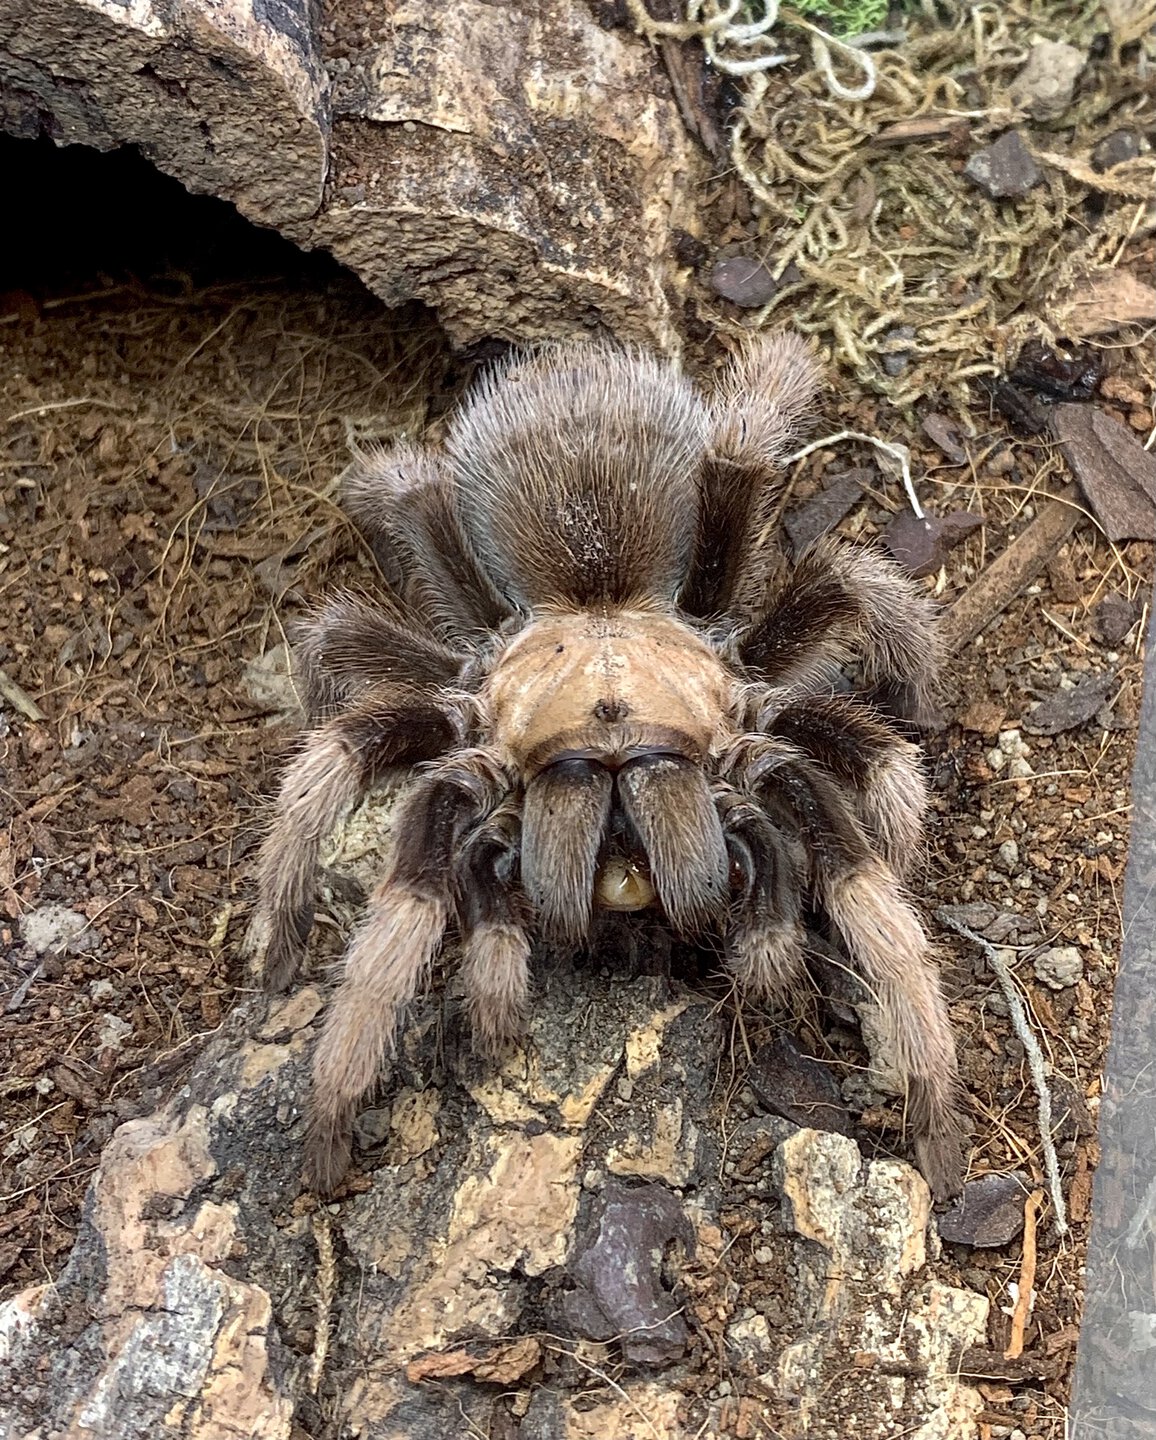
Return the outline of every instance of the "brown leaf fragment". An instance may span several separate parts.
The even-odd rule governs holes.
[[[792,510],[783,520],[796,557],[816,540],[837,526],[861,498],[865,484],[873,478],[874,472],[870,468],[862,467],[849,470],[837,476],[822,490]]]
[[[1070,690],[1061,689],[1038,705],[1022,722],[1022,728],[1033,734],[1054,735],[1078,728],[1092,720],[1107,700],[1116,684],[1116,675],[1113,670],[1097,674],[1087,674]]]
[[[940,1237],[946,1242],[981,1248],[999,1247],[1011,1242],[1023,1227],[1024,1201],[1028,1190],[1023,1175],[990,1173],[968,1182],[959,1197],[938,1220]]]
[[[514,1383],[535,1367],[541,1359],[541,1345],[535,1337],[524,1336],[504,1344],[488,1347],[482,1350],[464,1349],[446,1352],[430,1352],[410,1362],[406,1368],[407,1380],[415,1384],[425,1380],[459,1377],[468,1374],[481,1382],[505,1385]]]
[[[933,412],[925,418],[922,425],[923,432],[952,463],[958,465],[967,464],[968,454],[958,427],[949,417]]]
[[[945,654],[954,654],[972,640],[1021,593],[1044,567],[1050,555],[1069,538],[1085,517],[1077,502],[1077,488],[1071,484],[1057,498],[1042,506],[1038,515],[1002,554],[998,556],[949,610],[940,627],[941,641]]]
[[[1142,282],[1127,270],[1106,269],[1085,277],[1066,290],[1051,298],[1045,313],[1050,325],[1056,332],[1074,340],[1111,333],[1126,325],[1156,321],[1156,288]]]
[[[894,517],[884,533],[884,541],[893,558],[907,569],[914,578],[935,573],[945,561],[946,553],[983,524],[983,518],[971,512],[952,512],[943,516],[927,516],[921,519],[906,511]]]
[[[852,1134],[850,1116],[842,1101],[840,1089],[829,1068],[820,1061],[803,1053],[789,1036],[781,1034],[757,1051],[746,1077],[748,1084],[763,1105],[774,1113],[802,1127],[831,1131],[844,1135]]]
[[[1110,540],[1156,539],[1156,456],[1148,452],[1128,428],[1095,407],[1063,403],[1053,408],[1051,428],[1103,531]]]

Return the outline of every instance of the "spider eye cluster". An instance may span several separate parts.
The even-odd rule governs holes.
[[[823,538],[789,565],[773,541],[780,472],[818,389],[819,369],[805,341],[784,334],[758,339],[737,354],[706,395],[669,363],[609,346],[568,346],[515,357],[483,380],[450,422],[442,450],[414,447],[361,457],[345,478],[344,505],[374,553],[387,589],[378,597],[336,595],[317,611],[298,637],[297,662],[312,724],[299,757],[287,770],[259,865],[268,986],[284,988],[298,974],[312,924],[321,840],[385,777],[412,777],[395,813],[392,858],[351,946],[316,1049],[306,1165],[309,1183],[329,1191],[349,1164],[353,1117],[448,934],[462,974],[466,1016],[479,1047],[497,1053],[520,1037],[530,1002],[535,952],[545,945],[597,950],[604,912],[653,909],[687,940],[721,937],[727,967],[751,995],[783,997],[804,971],[806,924],[824,925],[864,981],[892,1062],[905,1081],[918,1159],[937,1194],[951,1193],[960,1173],[955,1046],[930,946],[902,883],[919,849],[927,800],[917,752],[903,728],[931,712],[936,678],[935,616],[921,590],[874,549]],[[850,694],[832,694],[832,676],[848,664],[862,680]]]

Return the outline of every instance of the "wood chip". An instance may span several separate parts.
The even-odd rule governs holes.
[[[1113,541],[1129,539],[1156,540],[1156,454],[1149,453],[1127,427],[1094,406],[1062,403],[1053,408],[1050,427],[1060,443],[1065,458],[1105,534]]]
[[[1043,1190],[1036,1190],[1026,1198],[1024,1206],[1024,1219],[1023,1242],[1017,1297],[1012,1319],[1010,1339],[1002,1357],[1008,1361],[1018,1359],[1023,1353],[1026,1324],[1030,1313],[1036,1274],[1036,1237],[1038,1209],[1043,1199]]]
[[[1079,507],[1077,486],[1069,485],[1059,496],[1043,505],[1036,517],[1002,554],[998,556],[949,610],[941,626],[941,639],[946,654],[956,653],[969,643],[1029,585],[1043,569],[1051,556],[1072,534],[1087,517]]]
[[[953,150],[965,147],[970,137],[970,126],[966,119],[956,116],[925,114],[904,119],[887,126],[876,135],[872,143],[877,146],[895,146],[913,143],[929,143],[941,140],[951,141]]]
[[[1059,334],[1075,340],[1112,333],[1124,326],[1156,320],[1156,288],[1140,281],[1127,270],[1105,270],[1088,276],[1051,299],[1045,310],[1050,326]]]
[[[20,713],[32,722],[41,722],[45,720],[45,715],[27,693],[9,677],[4,670],[0,669],[0,696]]]
[[[884,533],[884,542],[894,559],[916,578],[936,573],[944,563],[947,552],[985,523],[982,516],[966,511],[951,512],[945,515],[917,517],[909,511],[903,511],[892,520]]]

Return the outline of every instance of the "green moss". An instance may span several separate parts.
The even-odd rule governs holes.
[[[884,28],[890,7],[889,0],[807,0],[801,7],[807,14],[823,19],[834,34],[852,36]]]

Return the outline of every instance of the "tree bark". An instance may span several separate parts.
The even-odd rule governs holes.
[[[706,157],[686,132],[657,52],[627,29],[601,29],[586,0],[528,0],[500,5],[481,0],[385,0],[382,4],[296,0],[0,0],[0,121],[9,132],[108,149],[130,143],[192,191],[229,199],[247,217],[305,247],[328,249],[390,305],[417,298],[435,307],[453,341],[568,339],[600,331],[677,352],[685,275],[674,252],[678,232],[697,233],[696,192],[706,177]]]

